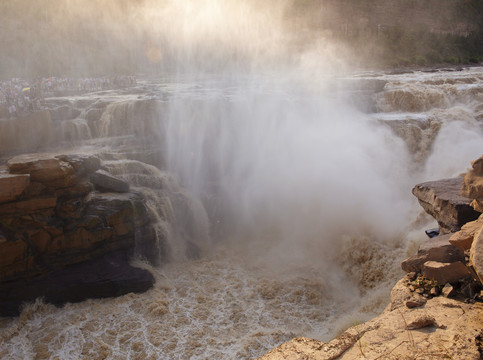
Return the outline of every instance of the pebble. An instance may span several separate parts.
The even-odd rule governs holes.
[[[414,308],[422,306],[426,304],[426,299],[422,298],[412,298],[408,300],[407,300],[405,304],[407,308]]]
[[[442,292],[443,296],[447,298],[453,296],[455,291],[454,290],[453,286],[450,284],[448,283],[443,287]]]

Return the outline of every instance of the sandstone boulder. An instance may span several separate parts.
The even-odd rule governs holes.
[[[74,169],[71,164],[56,158],[56,154],[45,153],[43,154],[26,154],[17,156],[9,160],[7,163],[10,173],[15,174],[29,174],[32,181],[51,184],[52,182],[60,179],[71,178],[74,173]],[[72,181],[71,185],[75,182],[71,180]]]
[[[424,263],[422,271],[424,276],[429,279],[436,281],[439,285],[456,282],[456,281],[471,277],[472,275],[469,269],[461,262],[445,263],[433,261],[428,261]]]
[[[481,283],[483,284],[483,228],[480,228],[474,237],[470,252],[470,263],[475,271]]]
[[[20,175],[4,174],[0,174],[0,203],[5,202],[16,200],[24,191],[30,183],[30,175]]]
[[[470,204],[470,205],[474,210],[478,212],[483,213],[483,200],[478,199],[474,199]]]
[[[69,163],[73,167],[75,172],[78,177],[84,176],[94,172],[100,168],[101,164],[100,159],[95,156],[91,155],[79,154],[70,154],[66,155],[57,155],[56,158],[62,161]]]
[[[472,169],[464,177],[461,191],[461,195],[470,198],[474,199],[471,203],[471,205],[476,211],[483,212],[483,156],[478,159],[472,162]]]
[[[419,202],[425,211],[436,219],[439,225],[441,234],[459,231],[461,227],[466,223],[477,219],[480,213],[474,210],[470,205],[471,199],[460,195],[463,179],[461,178],[453,178],[419,184],[414,187],[412,192],[417,197]]]
[[[86,179],[100,167],[100,161],[96,156],[81,155],[32,154],[16,156],[8,161],[9,170],[20,175],[4,175],[5,181],[15,179],[22,184],[21,198],[5,203],[0,203],[0,281],[20,281],[35,276],[42,275],[116,251],[122,251],[127,254],[137,254],[154,262],[158,254],[155,230],[151,224],[142,195],[132,192],[95,194],[93,184]],[[124,191],[130,190],[128,184],[105,173],[111,182],[118,180],[109,188]],[[25,185],[25,179],[34,179],[29,185]]]
[[[424,263],[428,261],[449,262],[464,261],[465,257],[463,251],[452,245],[449,241],[451,237],[451,234],[447,234],[431,238],[421,244],[418,251],[417,255],[411,257],[403,261],[401,264],[402,269],[407,272],[414,272],[418,273],[422,271]]]
[[[476,220],[465,224],[461,229],[461,230],[451,235],[449,241],[450,243],[463,251],[470,249],[473,242],[474,235],[483,227],[483,215]]]

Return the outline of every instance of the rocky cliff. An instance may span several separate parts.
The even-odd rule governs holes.
[[[413,190],[424,209],[438,220],[441,235],[431,238],[420,246],[417,254],[404,261],[401,266],[408,274],[397,283],[391,292],[391,301],[382,314],[370,321],[350,328],[328,343],[300,337],[283,344],[261,357],[260,360],[298,359],[316,360],[369,359],[481,359],[483,355],[483,298],[482,293],[483,265],[483,218],[481,206],[483,195],[483,156],[472,163],[472,169],[462,178],[437,181],[417,185]]]
[[[149,272],[131,267],[128,262],[134,255],[155,262],[159,254],[157,238],[142,195],[130,188],[129,184],[101,169],[101,160],[95,156],[89,155],[43,153],[18,155],[7,161],[7,168],[0,173],[0,316],[17,314],[23,302],[43,297],[48,301],[58,304],[70,301],[79,301],[91,297],[114,296],[133,291],[145,291],[155,281]]]

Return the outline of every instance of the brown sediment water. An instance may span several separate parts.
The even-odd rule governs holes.
[[[154,288],[143,294],[130,294],[111,299],[91,300],[58,308],[40,301],[26,306],[18,318],[0,318],[0,359],[254,359],[284,341],[302,335],[327,341],[345,328],[368,319],[386,306],[389,289],[400,276],[399,261],[425,236],[421,229],[430,224],[416,221],[420,211],[409,193],[412,186],[423,179],[449,177],[464,171],[469,161],[481,155],[483,140],[482,120],[483,69],[474,68],[463,71],[390,75],[379,73],[350,75],[351,80],[384,80],[385,86],[372,96],[377,111],[369,114],[348,105],[352,93],[320,90],[314,85],[259,79],[211,79],[207,82],[150,82],[149,99],[115,97],[103,108],[95,127],[89,124],[85,111],[70,126],[81,124],[74,137],[60,139],[59,147],[75,144],[80,151],[98,153],[106,169],[125,180],[144,195],[159,237],[166,239],[171,259],[156,268],[134,259],[134,265],[150,269],[157,279]],[[161,169],[134,158],[133,144],[147,137],[162,147]],[[186,257],[187,249],[193,246],[200,251],[197,259]]]

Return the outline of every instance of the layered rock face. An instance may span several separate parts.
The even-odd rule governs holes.
[[[434,217],[438,222],[441,234],[454,232],[460,230],[461,226],[470,221],[476,220],[480,213],[474,210],[469,204],[473,201],[469,198],[461,195],[460,192],[463,185],[463,178],[454,178],[428,182],[416,185],[413,189],[413,194],[417,197],[420,204],[426,212]]]
[[[18,314],[21,303],[42,296],[55,303],[83,300],[88,297],[114,296],[131,291],[144,291],[155,281],[149,272],[130,267],[127,260],[136,255],[155,261],[158,255],[157,239],[143,197],[138,193],[130,190],[128,184],[100,169],[102,163],[96,156],[80,155],[64,155],[47,153],[16,156],[7,162],[9,173],[0,173],[0,297],[0,316]]]

